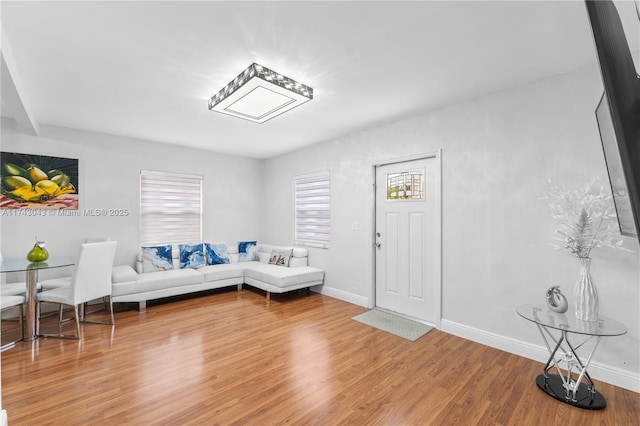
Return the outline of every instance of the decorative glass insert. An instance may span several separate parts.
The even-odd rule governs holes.
[[[424,200],[424,170],[415,170],[404,172],[387,174],[387,200]]]

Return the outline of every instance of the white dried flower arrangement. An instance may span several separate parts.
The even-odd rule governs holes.
[[[596,247],[606,247],[622,249],[623,240],[619,231],[616,212],[610,188],[604,185],[600,179],[596,178],[580,189],[569,190],[564,187],[549,182],[549,190],[545,199],[548,203],[553,218],[558,221],[560,226],[555,232],[560,235],[555,239],[563,242],[563,246],[554,245],[557,249],[566,248],[571,254],[580,258],[588,258],[592,249]]]

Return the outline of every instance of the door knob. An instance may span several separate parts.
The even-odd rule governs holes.
[[[377,248],[380,248],[381,246],[382,245],[378,242],[376,242],[375,245]]]

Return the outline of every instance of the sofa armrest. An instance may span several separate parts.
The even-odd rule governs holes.
[[[132,281],[136,281],[138,277],[138,273],[129,265],[121,265],[112,267],[112,283],[118,283]]]

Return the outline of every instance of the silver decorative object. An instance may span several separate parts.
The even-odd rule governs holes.
[[[565,313],[568,309],[568,304],[567,300],[560,290],[559,286],[553,286],[549,288],[546,294],[546,301],[549,309],[555,312],[561,313]]]

